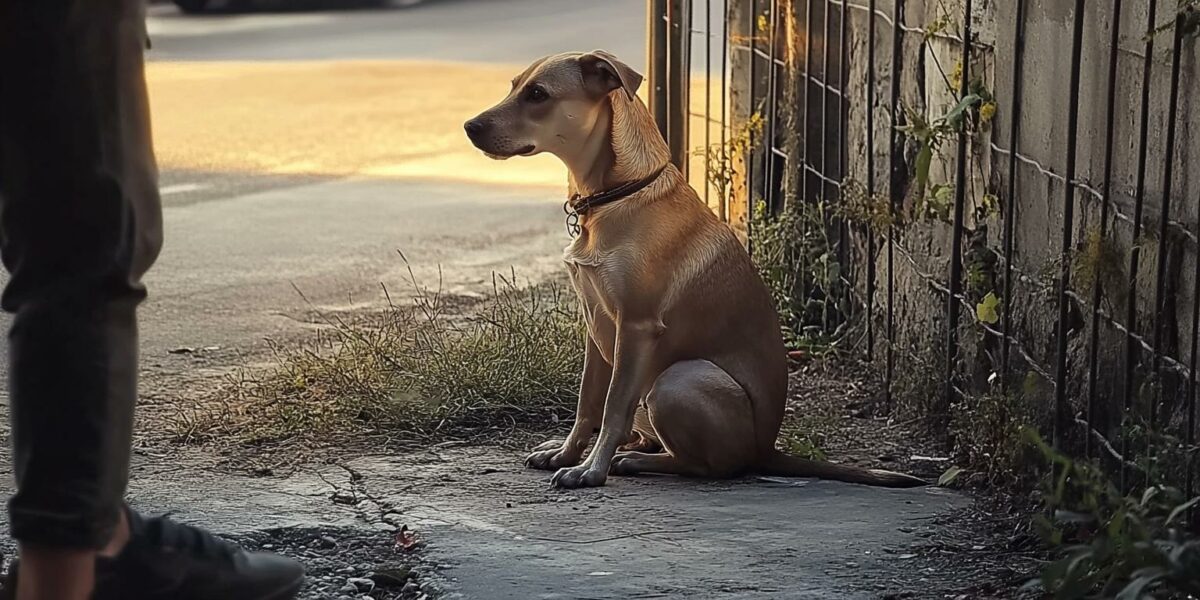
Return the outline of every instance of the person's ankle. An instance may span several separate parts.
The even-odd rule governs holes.
[[[85,600],[90,598],[94,582],[95,550],[78,550],[33,546],[21,544],[19,548],[20,566],[17,588],[16,600]]]
[[[98,551],[98,556],[106,558],[114,558],[121,553],[129,541],[131,534],[129,520],[126,510],[122,508],[112,537],[107,545]]]

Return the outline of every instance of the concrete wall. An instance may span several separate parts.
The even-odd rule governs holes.
[[[1062,0],[1027,0],[1024,71],[1020,94],[1013,90],[1015,1],[977,0],[972,22],[977,34],[972,64],[997,99],[995,119],[970,141],[964,259],[972,271],[967,293],[973,305],[987,291],[1003,292],[999,259],[1005,218],[1014,219],[1014,267],[1019,273],[1011,303],[1016,337],[1035,365],[1028,365],[1014,348],[1013,388],[1048,397],[1052,388],[1030,372],[1053,371],[1057,322],[1055,283],[1061,260],[1065,199],[1064,184],[1031,165],[1018,161],[1016,189],[1007,190],[1009,158],[991,147],[1010,148],[1009,129],[1016,104],[1020,102],[1019,152],[1061,178],[1066,171],[1073,4]],[[1158,259],[1156,232],[1163,205],[1167,130],[1175,133],[1169,216],[1174,223],[1167,235],[1166,295],[1160,351],[1188,362],[1193,325],[1196,246],[1182,231],[1196,232],[1200,208],[1200,108],[1195,105],[1200,82],[1196,77],[1198,51],[1193,38],[1185,38],[1182,55],[1178,118],[1167,124],[1172,32],[1154,37],[1146,161],[1143,250],[1137,290],[1137,332],[1153,338],[1152,311]],[[902,148],[896,178],[889,173],[892,26],[876,17],[875,62],[868,64],[868,0],[851,0],[848,46],[846,177],[863,185],[867,180],[868,156],[873,154],[876,192],[887,199],[893,180],[908,212],[915,204],[910,183],[917,149],[910,141]],[[1111,234],[1102,308],[1124,322],[1139,151],[1138,134],[1146,34],[1151,27],[1144,2],[1126,2],[1121,19],[1115,110],[1110,209],[1124,216],[1106,224]],[[913,218],[897,231],[894,270],[897,361],[902,371],[942,364],[946,297],[937,287],[947,284],[952,227],[937,218]],[[948,12],[952,28],[927,40],[919,31],[902,34],[901,102],[929,118],[944,114],[955,101],[944,78],[960,62],[961,46],[962,0],[907,0],[903,16],[906,26],[926,28]],[[1099,191],[1103,183],[1110,39],[1114,18],[1110,3],[1087,3],[1082,47],[1077,179]],[[777,52],[787,58],[777,117],[779,144],[792,158],[780,183],[792,202],[799,195],[800,156],[816,160],[812,121],[821,113],[805,109],[802,69],[807,48],[803,25],[809,9],[805,0],[779,1],[778,6],[791,14],[786,34],[780,33]],[[998,339],[983,334],[970,310],[963,310],[961,378],[974,393],[988,391],[988,376],[998,368]],[[1073,302],[1069,350],[1071,396],[1084,398],[1091,305]],[[1101,395],[1121,404],[1123,334],[1100,320]],[[1088,237],[1100,227],[1101,203],[1089,193],[1077,192],[1073,252],[1085,256]],[[736,120],[750,115],[747,52],[733,51],[731,96]],[[932,163],[930,183],[953,182],[955,145],[951,138]],[[887,255],[881,250],[874,259],[879,282],[874,302],[881,346]],[[854,239],[857,284],[864,295],[867,264],[865,236]],[[746,32],[753,8],[748,1],[732,3],[731,28]],[[814,0],[814,41],[820,40],[826,1]],[[1176,2],[1160,2],[1157,25],[1172,22]],[[875,145],[866,147],[867,110],[874,114]],[[999,198],[1000,210],[989,213],[980,206],[987,193]],[[875,72],[874,104],[868,104],[868,68]],[[1169,375],[1163,378],[1169,401],[1180,383]],[[877,0],[878,12],[891,16],[894,0]],[[766,97],[766,79],[760,76],[754,97]],[[1091,288],[1076,281],[1075,289],[1089,299]],[[841,9],[834,3],[830,15],[836,29]],[[769,4],[761,0],[753,10],[765,15]],[[761,173],[764,153],[759,149],[756,170]],[[765,75],[765,60],[756,71]]]

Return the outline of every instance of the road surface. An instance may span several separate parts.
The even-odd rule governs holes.
[[[557,257],[565,240],[560,218],[566,171],[550,157],[496,163],[479,155],[462,135],[461,123],[503,96],[513,73],[538,56],[568,50],[606,48],[644,64],[645,8],[642,0],[433,0],[416,6],[341,10],[319,7],[298,11],[255,10],[186,17],[169,4],[150,7],[148,69],[156,147],[160,165],[166,241],[161,257],[146,279],[151,295],[141,311],[144,362],[149,374],[186,371],[194,362],[168,352],[174,348],[217,346],[240,355],[264,350],[263,340],[301,332],[311,303],[330,311],[382,301],[381,283],[401,297],[410,289],[406,268],[396,253],[403,250],[425,284],[436,285],[439,264],[451,292],[480,291],[493,272],[518,267],[518,275],[536,278],[559,268]]]

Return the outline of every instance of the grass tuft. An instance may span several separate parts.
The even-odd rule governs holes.
[[[308,442],[322,446],[350,435],[383,435],[393,439],[426,440],[485,429],[516,428],[524,424],[546,425],[567,417],[575,408],[585,332],[573,293],[559,282],[521,288],[514,275],[493,277],[493,292],[484,299],[467,303],[422,286],[412,277],[416,293],[412,304],[390,304],[384,312],[354,319],[321,314],[326,326],[315,339],[299,346],[274,346],[274,366],[258,371],[245,370],[227,380],[211,402],[176,417],[170,431],[176,442],[195,443],[222,441],[256,446],[288,442]]]

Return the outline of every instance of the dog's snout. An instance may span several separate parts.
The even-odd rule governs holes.
[[[477,139],[481,135],[485,133],[490,127],[490,122],[477,118],[469,120],[465,123],[464,128],[468,136],[473,140]]]

